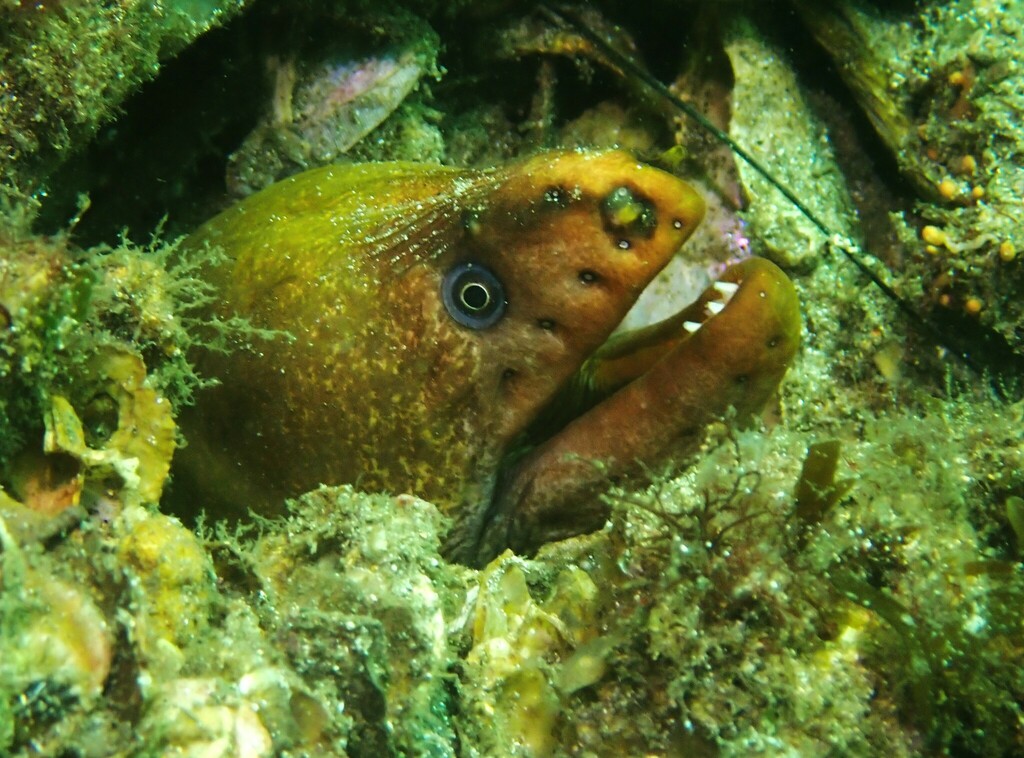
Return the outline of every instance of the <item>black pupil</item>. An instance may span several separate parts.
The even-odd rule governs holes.
[[[462,287],[461,295],[461,299],[466,308],[472,311],[479,311],[485,308],[490,302],[490,294],[486,286],[479,282],[469,282]]]

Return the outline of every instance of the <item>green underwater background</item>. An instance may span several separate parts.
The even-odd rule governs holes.
[[[52,0],[0,0],[0,754],[64,756],[998,756],[1024,756],[1024,61],[1024,2],[985,0],[596,1],[547,9],[505,0]],[[694,183],[708,200],[708,218],[629,319],[671,311],[725,262],[751,253],[769,258],[791,275],[802,301],[804,341],[776,396],[755,425],[711,424],[696,455],[650,474],[651,483],[608,490],[609,523],[597,532],[546,545],[532,558],[507,552],[477,571],[441,557],[446,520],[434,505],[407,494],[364,493],[351,486],[323,487],[293,500],[285,517],[187,523],[162,508],[182,410],[215,379],[195,370],[195,352],[243,350],[273,337],[241,319],[211,318],[203,254],[179,255],[179,240],[231,202],[304,169],[335,162],[402,160],[486,168],[546,149],[618,147]],[[619,55],[652,74],[765,165],[832,234],[825,234],[766,179],[651,87]]]

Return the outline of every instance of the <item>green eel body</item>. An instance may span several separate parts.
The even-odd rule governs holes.
[[[412,493],[436,503],[453,521],[445,550],[454,559],[479,565],[507,547],[529,552],[545,541],[598,528],[606,515],[597,497],[608,482],[691,447],[701,428],[733,407],[743,416],[758,410],[772,394],[799,346],[800,318],[794,289],[783,273],[767,261],[751,259],[729,269],[722,280],[739,284],[713,287],[680,315],[635,333],[608,338],[649,281],[676,253],[703,217],[703,200],[687,183],[618,151],[544,153],[505,167],[484,171],[405,163],[358,164],[315,169],[273,185],[213,218],[185,241],[186,248],[218,247],[226,259],[205,273],[221,295],[211,318],[245,317],[254,327],[287,333],[289,339],[257,340],[223,354],[208,351],[199,357],[199,369],[219,380],[181,420],[188,444],[176,462],[175,498],[216,516],[280,510],[284,499],[324,484],[352,483],[362,489]]]

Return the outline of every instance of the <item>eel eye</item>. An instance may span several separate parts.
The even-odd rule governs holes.
[[[445,274],[442,285],[442,296],[445,307],[451,317],[459,324],[474,329],[486,329],[497,323],[503,316],[507,307],[503,285],[491,270],[479,264],[468,262],[456,265]]]

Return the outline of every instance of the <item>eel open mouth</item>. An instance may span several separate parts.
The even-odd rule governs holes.
[[[778,267],[764,259],[752,258],[731,267],[691,305],[662,322],[613,336],[588,359],[506,457],[473,563],[484,564],[507,546],[518,552],[532,553],[543,543],[600,529],[609,513],[600,496],[609,485],[629,479],[668,461],[681,461],[696,448],[706,425],[734,410],[740,422],[760,410],[774,392],[798,349],[801,324],[797,295],[791,282]]]

